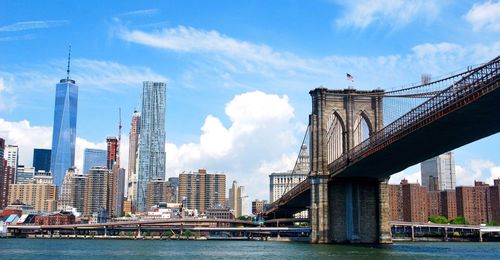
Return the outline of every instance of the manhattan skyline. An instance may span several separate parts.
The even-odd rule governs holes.
[[[105,137],[116,135],[118,117],[112,111],[123,108],[124,136],[128,136],[131,114],[139,106],[143,80],[167,81],[166,133],[167,177],[177,176],[181,171],[203,168],[228,173],[228,182],[235,180],[246,187],[251,198],[268,198],[267,183],[269,173],[292,169],[310,113],[309,90],[321,85],[331,88],[390,89],[419,81],[421,74],[428,73],[435,77],[489,60],[500,52],[499,19],[488,15],[487,10],[500,10],[498,1],[465,1],[458,4],[444,1],[415,1],[411,13],[400,12],[412,4],[407,2],[388,6],[375,2],[316,1],[308,4],[292,1],[237,3],[226,2],[215,5],[195,2],[123,4],[118,8],[107,2],[98,10],[94,8],[96,2],[90,1],[80,5],[16,1],[4,4],[0,26],[0,135],[6,137],[6,143],[20,146],[20,164],[31,165],[32,148],[50,148],[55,90],[54,86],[65,73],[67,45],[71,43],[73,49],[72,74],[79,86],[76,164],[81,170],[84,148],[105,148]],[[457,185],[470,185],[476,179],[488,181],[500,176],[500,159],[496,153],[500,138],[497,134],[456,150]],[[391,181],[396,184],[403,176],[414,182],[420,175],[418,166],[392,177]],[[125,167],[128,151],[128,139],[123,137],[121,153]],[[345,72],[354,76],[354,82],[345,81]],[[93,11],[84,15],[82,9]]]

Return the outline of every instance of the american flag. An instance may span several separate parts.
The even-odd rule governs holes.
[[[346,77],[348,78],[345,78],[349,81],[354,81],[354,79],[352,75],[348,73],[346,73]]]

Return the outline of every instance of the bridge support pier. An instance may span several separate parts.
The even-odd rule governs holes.
[[[312,176],[311,197],[312,201],[311,205],[311,243],[392,243],[392,237],[389,222],[389,210],[387,181],[371,180],[345,179],[335,179],[328,184],[328,178],[320,176]]]
[[[328,223],[329,216],[328,183],[328,176],[324,175],[317,175],[315,176],[311,176],[311,206],[310,210],[311,236],[311,243],[330,243],[329,228],[329,221]]]
[[[329,198],[331,205],[330,219],[331,233],[332,234],[331,241],[338,243],[392,243],[392,237],[389,222],[389,209],[387,183],[386,181],[370,180],[333,180],[330,189]]]

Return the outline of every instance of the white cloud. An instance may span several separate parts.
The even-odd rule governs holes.
[[[32,126],[29,121],[25,120],[17,122],[11,122],[0,118],[0,138],[5,139],[5,144],[17,145],[19,148],[19,164],[30,166],[32,165],[33,149],[36,148],[40,148],[51,149],[52,141],[52,127],[44,126]],[[83,161],[84,149],[87,148],[106,149],[105,137],[103,137],[103,142],[95,143],[79,137],[77,137],[75,146],[75,166],[79,169],[83,169]],[[128,138],[122,138],[122,145],[120,150],[122,167],[127,169],[128,161]]]
[[[230,58],[234,67],[234,61],[238,61],[238,70],[253,71],[259,69],[258,67],[269,67],[277,69],[291,69],[312,70],[307,61],[289,53],[277,52],[267,45],[261,45],[235,39],[222,34],[214,30],[208,31],[197,29],[190,27],[181,26],[174,28],[168,28],[150,33],[138,30],[131,30],[122,26],[118,32],[118,37],[126,41],[145,45],[158,48],[181,52],[208,53],[222,55],[226,58]]]
[[[268,197],[268,179],[266,175],[274,171],[283,171],[290,170],[297,155],[284,153],[299,145],[295,137],[298,130],[295,126],[293,107],[289,104],[287,96],[280,96],[256,91],[236,95],[231,101],[227,103],[225,111],[232,124],[228,127],[224,126],[219,118],[210,115],[206,117],[198,143],[183,144],[178,146],[170,143],[166,144],[167,164],[167,172],[169,176],[175,176],[183,170],[195,170],[199,168],[206,168],[210,171],[221,171],[227,173],[228,183],[236,179],[240,184],[246,186],[252,196],[262,195],[262,199]]]
[[[456,165],[456,174],[457,186],[473,186],[476,180],[480,181],[484,181],[492,186],[493,183],[493,179],[500,177],[499,172],[500,174],[500,166],[496,165],[492,162],[488,160],[477,159],[473,159],[468,161],[463,165]]]
[[[209,31],[184,26],[168,27],[158,31],[148,31],[137,29],[132,29],[119,25],[117,36],[126,41],[152,47],[180,53],[184,55],[190,55],[188,68],[178,79],[179,83],[187,87],[192,87],[198,84],[210,82],[219,87],[234,87],[243,89],[256,84],[277,88],[286,86],[288,90],[301,90],[319,85],[341,87],[339,83],[345,82],[345,73],[349,72],[356,77],[355,87],[360,89],[380,87],[384,88],[393,87],[403,83],[409,83],[409,79],[419,80],[421,73],[431,73],[435,77],[448,73],[452,70],[459,70],[471,65],[481,63],[493,58],[494,53],[500,52],[500,41],[487,44],[479,44],[463,45],[448,42],[424,43],[415,46],[406,53],[381,56],[346,56],[336,55],[314,58],[301,57],[292,53],[274,50],[269,46],[232,38],[213,30]]]
[[[13,24],[2,26],[0,26],[0,32],[11,32],[28,30],[39,29],[43,29],[53,27],[61,26],[66,24],[70,21],[64,20],[50,20],[46,21],[29,21],[17,22]]]
[[[136,10],[123,13],[118,14],[115,16],[151,16],[159,13],[161,11],[158,9],[142,9],[140,10]]]
[[[388,24],[392,27],[401,27],[421,17],[432,20],[439,14],[441,8],[440,3],[442,1],[419,0],[364,0],[360,1],[336,1],[346,9],[344,15],[336,20],[336,24],[341,27],[355,27],[363,29],[373,24],[379,23],[384,23]]]
[[[408,169],[392,175],[391,174],[389,181],[390,184],[399,184],[402,179],[404,179],[408,180],[409,183],[420,183],[421,185],[421,172]]]
[[[116,86],[140,86],[144,80],[158,81],[167,82],[167,78],[154,72],[150,68],[139,66],[128,66],[116,62],[87,59],[74,59],[72,62],[72,77],[76,80],[83,86],[104,89],[102,90],[116,91]]]
[[[496,32],[500,31],[500,1],[488,1],[481,4],[475,3],[472,7],[464,17],[472,26],[474,31],[480,31],[482,30]]]
[[[10,122],[0,118],[0,138],[6,139],[4,143],[19,146],[19,163],[22,165],[32,166],[33,148],[46,148],[50,149],[51,145],[52,133],[51,127],[39,126],[32,126],[29,121],[25,120],[17,122]]]
[[[79,86],[85,86],[84,90],[121,92],[125,91],[127,87],[134,87],[141,86],[144,80],[160,81],[167,82],[168,78],[152,71],[150,68],[141,66],[130,66],[110,61],[77,58],[71,60],[71,78],[75,80]],[[62,60],[55,60],[43,65],[28,65],[22,66],[22,70],[6,72],[0,71],[0,75],[9,75],[9,82],[15,82],[16,88],[16,92],[23,94],[28,91],[38,91],[53,88],[54,84],[66,75],[66,61]]]

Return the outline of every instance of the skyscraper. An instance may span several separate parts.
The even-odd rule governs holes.
[[[62,187],[62,192],[60,196],[60,200],[59,202],[62,207],[69,207],[76,208],[78,212],[83,213],[84,209],[85,193],[87,176],[84,175],[78,172],[76,168],[70,168],[66,173]]]
[[[10,185],[14,183],[15,174],[14,172],[14,168],[8,166],[7,160],[4,159],[5,146],[5,142],[4,139],[0,138],[0,209],[2,209],[8,205],[8,199],[9,189]]]
[[[114,164],[116,163],[118,158],[119,150],[118,138],[116,137],[107,137],[106,141],[107,145],[107,161],[106,159],[107,164],[106,164],[108,169],[112,169]]]
[[[15,183],[17,172],[18,163],[19,155],[19,149],[17,145],[6,145],[4,151],[4,158],[7,162],[7,166],[11,168],[14,173],[14,181]]]
[[[138,149],[140,129],[141,116],[138,111],[134,111],[131,124],[129,142],[129,151],[128,174],[128,201],[130,201],[135,208],[135,202],[137,199],[137,176],[136,165],[138,154]]]
[[[207,174],[206,169],[201,169],[197,172],[188,173],[184,172],[179,175],[178,202],[185,202],[184,206],[190,209],[196,209],[199,213],[203,213],[209,208],[224,206],[226,195],[226,174]]]
[[[455,166],[454,157],[452,152],[448,152],[433,158],[427,160],[421,163],[421,170],[422,186],[426,187],[428,191],[440,190],[438,191],[450,190],[454,190],[456,182]]]
[[[240,216],[239,214],[240,210],[239,199],[239,187],[237,181],[233,181],[231,188],[229,188],[229,196],[228,205],[227,205],[234,213],[234,215],[236,218]]]
[[[154,179],[165,180],[165,118],[166,96],[166,84],[161,82],[153,82],[147,81],[143,83],[143,90],[142,107],[140,132],[139,153],[139,162],[138,189],[136,206],[138,211],[143,211],[146,209],[147,183]]]
[[[42,171],[48,172],[50,171],[51,155],[51,150],[49,149],[44,149],[36,148],[34,149],[33,158],[33,168],[35,168],[35,171],[39,171],[44,170]]]
[[[69,77],[70,67],[70,59],[68,55],[68,59],[67,78],[59,80],[61,81],[56,86],[56,90],[54,116],[52,143],[51,170],[54,179],[54,183],[60,188],[62,184],[66,170],[74,165],[75,159],[75,149],[76,131],[77,117],[78,87],[75,81]]]
[[[107,152],[106,150],[85,148],[84,152],[84,156],[83,175],[87,175],[90,169],[94,167],[100,166],[105,167],[107,166]]]

